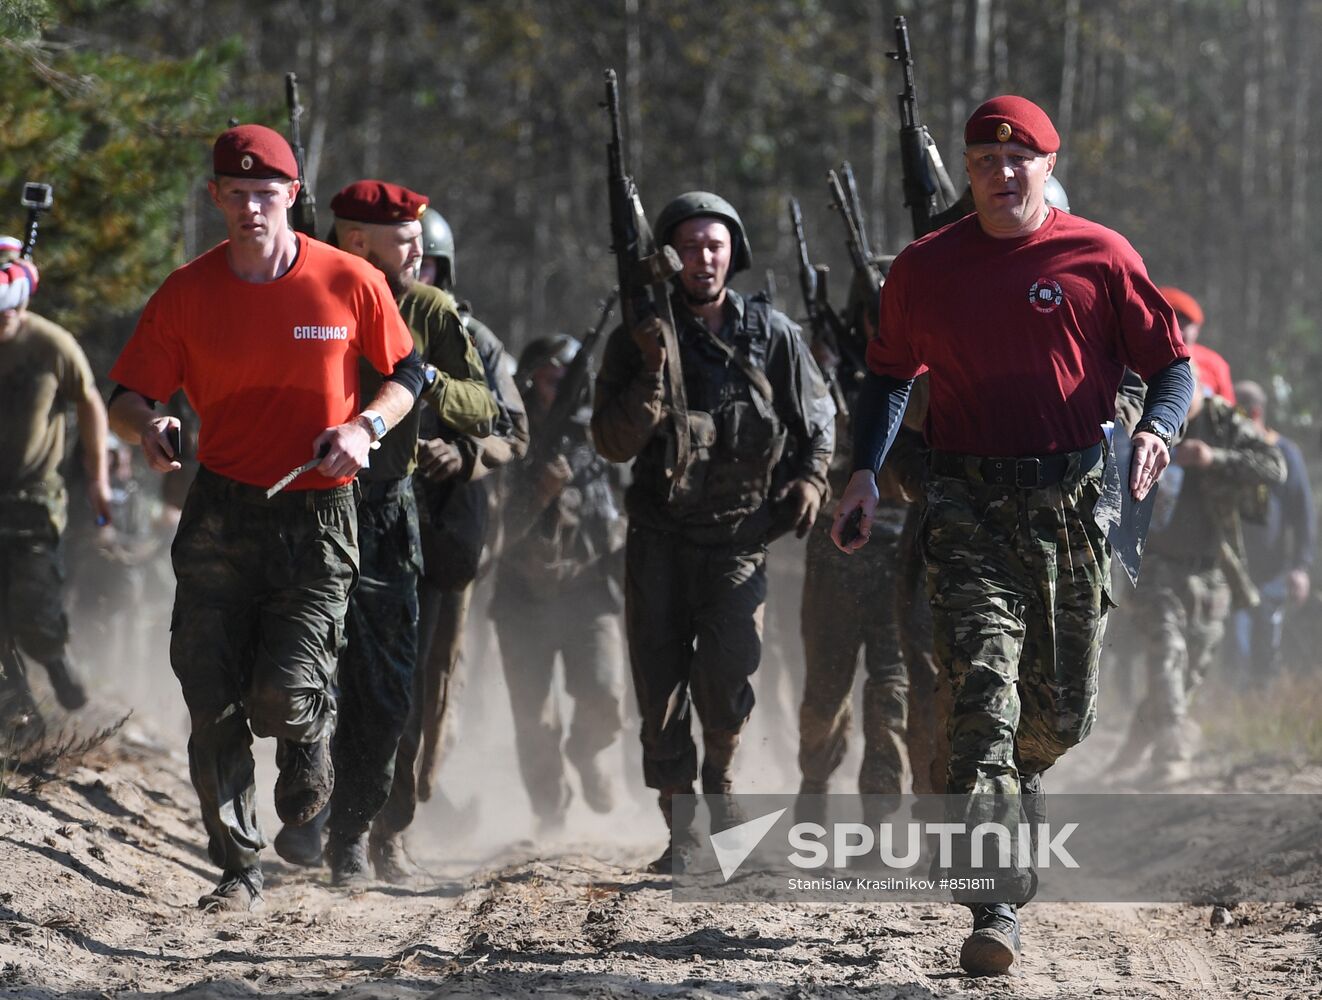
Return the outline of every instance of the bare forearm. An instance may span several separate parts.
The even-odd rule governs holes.
[[[412,409],[415,401],[412,392],[395,382],[385,381],[366,408],[380,414],[388,430],[400,422]]]
[[[108,477],[107,462],[107,439],[108,433],[107,412],[99,395],[93,389],[77,405],[78,430],[83,449],[83,459],[86,476],[90,481],[98,482],[106,481]]]
[[[129,390],[117,396],[110,406],[108,413],[109,428],[126,441],[137,441],[148,427],[155,416],[153,409],[143,396]]]

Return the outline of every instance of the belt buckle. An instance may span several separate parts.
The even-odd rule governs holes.
[[[1040,487],[1042,482],[1042,463],[1038,458],[1018,459],[1015,464],[1014,483],[1017,488],[1024,489],[1035,489]],[[1028,468],[1032,473],[1032,480],[1027,482],[1024,472]]]

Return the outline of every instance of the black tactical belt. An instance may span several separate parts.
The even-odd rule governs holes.
[[[325,510],[356,505],[358,492],[357,483],[353,482],[329,489],[313,490],[283,491],[268,498],[266,489],[236,481],[216,473],[203,466],[198,471],[195,486],[206,491],[210,495],[267,508],[290,509]]]
[[[931,452],[930,466],[933,473],[940,476],[948,476],[986,484],[1023,489],[1034,489],[1053,486],[1067,480],[1080,478],[1099,464],[1103,455],[1103,443],[1099,442],[1086,450],[1037,457],[983,457],[936,451]]]

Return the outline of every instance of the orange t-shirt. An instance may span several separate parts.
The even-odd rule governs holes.
[[[415,347],[382,273],[368,262],[314,240],[299,237],[299,253],[290,271],[271,283],[251,283],[238,278],[228,266],[225,242],[172,273],[151,299],[111,372],[112,380],[151,399],[166,400],[181,386],[200,418],[198,460],[211,471],[247,484],[269,487],[289,471],[313,457],[313,442],[326,428],[346,422],[360,411],[358,358],[362,356],[385,375]],[[324,489],[350,481],[351,477],[332,480],[314,471],[299,477],[289,489]]]

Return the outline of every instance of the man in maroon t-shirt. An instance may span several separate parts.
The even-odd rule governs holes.
[[[912,379],[928,371],[931,397],[925,432],[933,451],[923,538],[937,656],[950,674],[954,697],[947,789],[966,826],[1011,804],[1016,823],[1020,801],[1030,823],[1042,819],[1041,774],[1089,731],[1095,718],[1098,660],[1108,607],[1109,546],[1091,513],[1100,491],[1105,446],[1103,424],[1113,418],[1116,393],[1126,365],[1150,382],[1134,442],[1129,488],[1137,499],[1147,494],[1169,461],[1169,441],[1188,407],[1193,384],[1173,311],[1148,278],[1138,254],[1116,232],[1047,206],[1044,191],[1060,141],[1047,115],[1029,100],[1007,95],[984,103],[965,125],[966,161],[976,212],[912,244],[896,258],[881,295],[881,328],[867,351],[869,374],[856,407],[855,470],[838,509],[832,535],[848,553],[865,544],[878,497],[874,478],[900,423]],[[1032,872],[1023,869],[997,878],[999,895],[955,894],[973,908],[974,928],[961,950],[960,964],[972,974],[1004,973],[1019,955],[1017,905],[1032,896]],[[972,867],[966,844],[955,868]]]

